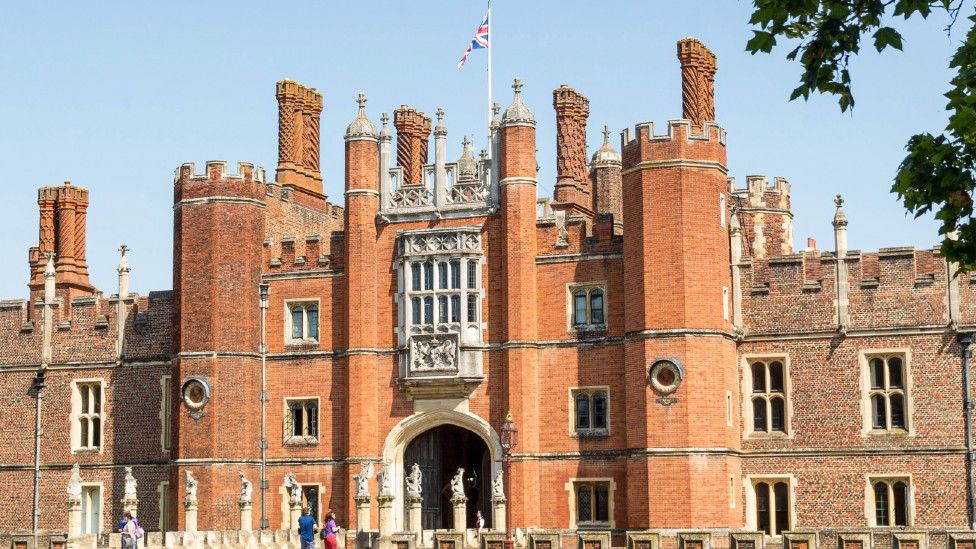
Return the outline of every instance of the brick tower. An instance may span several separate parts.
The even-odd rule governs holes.
[[[648,448],[648,458],[631,460],[628,466],[628,523],[632,526],[702,527],[741,524],[742,514],[728,505],[732,487],[741,485],[738,458],[733,453],[739,447],[737,401],[736,346],[731,334],[729,248],[726,208],[727,194],[725,133],[713,122],[715,55],[695,39],[678,41],[678,56],[682,66],[683,120],[671,121],[666,135],[654,135],[652,123],[638,125],[634,139],[625,131],[622,159],[625,294],[644,298],[626,300],[625,311],[627,387],[638,388],[627,393],[627,441],[630,448]]]
[[[174,287],[176,323],[174,327],[174,414],[175,438],[172,458],[190,463],[177,465],[172,481],[179,502],[185,495],[185,471],[190,470],[199,484],[199,524],[218,529],[238,528],[238,517],[219,510],[231,508],[238,481],[237,468],[208,465],[206,461],[254,460],[259,457],[260,417],[252,411],[260,409],[260,317],[258,285],[261,279],[262,243],[265,234],[264,171],[246,163],[238,163],[238,175],[227,174],[225,162],[207,161],[205,174],[194,174],[194,164],[185,164],[177,169],[174,185]],[[181,504],[177,526],[185,526]]]
[[[537,348],[524,344],[537,338],[536,222],[537,179],[536,148],[536,123],[533,112],[522,102],[520,79],[516,78],[513,85],[515,92],[513,102],[506,110],[500,124],[501,146],[499,180],[504,241],[504,328],[507,347],[503,354],[507,373],[509,409],[518,420],[523,434],[519,443],[521,452],[533,452],[539,449],[538,368]],[[513,468],[509,486],[515,490],[512,519],[527,524],[538,524],[541,518],[538,507],[526,504],[539,494],[539,468],[537,462],[526,461]]]
[[[346,295],[345,302],[347,363],[348,410],[346,415],[347,455],[358,456],[378,454],[382,440],[378,427],[377,386],[378,357],[377,352],[377,272],[381,269],[378,263],[376,217],[379,210],[379,158],[378,135],[375,127],[367,118],[365,109],[366,95],[360,92],[358,99],[359,108],[357,116],[347,128],[345,136],[345,231],[344,254]],[[353,493],[349,492],[348,509],[354,509]],[[350,478],[354,471],[350,468],[344,478]]]

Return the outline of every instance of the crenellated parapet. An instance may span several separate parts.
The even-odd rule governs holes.
[[[777,176],[770,182],[765,176],[757,175],[746,176],[746,188],[736,188],[735,178],[729,178],[729,192],[731,200],[732,215],[737,216],[743,232],[743,254],[750,257],[765,258],[793,254],[793,217],[790,201],[790,183],[785,179]]]
[[[725,164],[726,148],[726,133],[723,128],[712,122],[705,123],[701,128],[696,128],[689,119],[668,120],[665,133],[655,133],[655,125],[652,121],[636,124],[633,132],[628,128],[624,129],[621,136],[622,161],[624,174],[631,170],[649,167],[677,166],[681,165],[719,168],[723,171],[728,171]]]
[[[842,259],[834,252],[815,250],[761,259],[751,258],[741,263],[743,329],[746,336],[811,332],[838,332],[842,334],[904,328],[945,328],[953,323],[952,301],[966,303],[976,296],[976,290],[965,296],[968,279],[962,282],[964,296],[947,278],[947,265],[936,249],[900,248],[881,248],[876,252],[848,251]],[[846,318],[838,319],[838,301],[847,302]],[[972,324],[976,316],[970,315],[959,323]]]

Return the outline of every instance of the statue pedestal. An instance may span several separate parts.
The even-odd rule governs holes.
[[[68,516],[68,539],[70,540],[81,535],[81,500],[71,499],[67,500]]]
[[[239,501],[240,513],[240,531],[248,532],[252,531],[252,501]]]
[[[289,532],[293,530],[297,532],[298,526],[298,521],[302,514],[302,510],[301,501],[290,503],[289,510],[290,510],[289,517],[289,521],[287,525],[287,529]]]
[[[138,516],[138,499],[122,499],[121,502],[123,511],[127,511],[131,513],[133,517]]]
[[[422,497],[408,497],[408,520],[407,531],[416,534],[417,543],[418,545],[422,544]]]
[[[185,501],[184,504],[185,509],[184,526],[185,532],[194,533],[197,531],[197,501]]]
[[[466,529],[466,506],[467,498],[462,496],[463,497],[452,497],[451,501],[453,508],[453,517],[452,530],[464,533]]]
[[[356,531],[361,532],[370,530],[370,499],[368,495],[364,497],[356,497]]]
[[[395,532],[394,523],[393,508],[394,496],[378,496],[377,499],[379,511],[379,535],[382,543],[384,538],[388,538]]]
[[[492,503],[493,515],[493,530],[504,532],[506,532],[506,498],[495,498]]]

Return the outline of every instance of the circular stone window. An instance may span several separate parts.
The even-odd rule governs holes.
[[[205,378],[198,377],[194,377],[188,379],[184,384],[181,391],[183,400],[186,406],[192,410],[198,410],[204,407],[208,403],[211,393],[210,385]]]
[[[662,359],[654,362],[649,369],[649,379],[652,386],[657,392],[667,395],[672,393],[678,389],[683,378],[683,369],[676,359]]]

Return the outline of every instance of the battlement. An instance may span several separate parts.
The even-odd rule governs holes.
[[[846,292],[849,314],[846,330],[915,326],[944,326],[950,322],[949,303],[960,300],[958,296],[947,299],[950,291],[945,262],[936,249],[916,249],[912,247],[880,248],[877,252],[848,251],[842,260],[831,252],[814,250],[764,259],[753,259],[742,264],[743,311],[747,333],[764,333],[795,330],[802,331],[835,330],[838,325],[836,305],[839,291]]]
[[[648,142],[652,143],[677,141],[683,139],[690,143],[694,141],[716,142],[722,146],[726,146],[726,131],[715,122],[707,122],[698,128],[693,125],[691,120],[685,119],[672,119],[667,121],[667,132],[662,134],[655,134],[655,122],[643,122],[635,125],[634,136],[631,136],[630,129],[626,127],[621,134],[621,148],[625,149],[633,146],[639,142]]]
[[[739,199],[738,208],[768,208],[789,210],[791,186],[787,179],[780,177],[773,177],[771,183],[765,175],[747,175],[745,188],[736,188],[736,181],[734,177],[729,177],[729,194]]]
[[[210,160],[205,162],[205,170],[201,172],[196,172],[196,163],[191,162],[183,164],[174,171],[174,183],[211,180],[211,181],[232,179],[265,183],[266,179],[265,170],[259,166],[255,168],[254,163],[242,162],[237,162],[237,173],[227,173],[227,162],[222,160]]]

